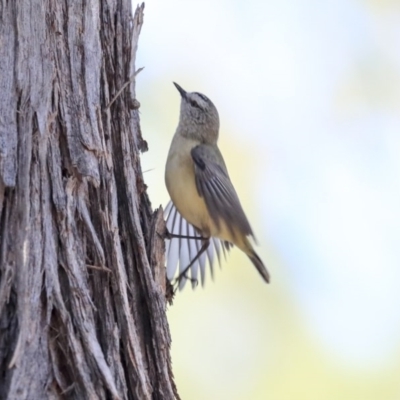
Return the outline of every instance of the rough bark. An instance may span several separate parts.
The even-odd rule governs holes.
[[[137,43],[143,20],[143,4],[132,17],[130,0],[32,0],[28,1],[0,0],[0,399],[177,399],[169,358],[170,337],[165,311],[164,243],[159,233],[165,229],[161,210],[152,214],[141,171],[139,152],[145,150],[146,143],[141,136],[134,78]]]

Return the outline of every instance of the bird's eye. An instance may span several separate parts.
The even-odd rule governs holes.
[[[203,108],[196,102],[197,101],[192,100],[190,100],[191,107],[192,106],[196,108],[201,109]]]

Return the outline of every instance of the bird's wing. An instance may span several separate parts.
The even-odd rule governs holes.
[[[182,273],[199,251],[202,245],[202,240],[179,238],[173,238],[166,241],[167,269],[167,277],[171,282],[176,275],[177,268],[179,272],[178,275]],[[210,266],[211,274],[213,278],[213,268],[216,255],[219,265],[221,261],[220,256],[222,251],[225,257],[225,250],[229,250],[230,245],[216,238],[210,238],[210,244],[206,252],[202,254],[198,260],[190,267],[190,276],[192,279],[192,286],[194,287],[198,278],[198,273],[200,268],[200,278],[202,285],[204,285],[206,273],[207,261]],[[170,234],[188,236],[200,236],[192,225],[187,222],[179,213],[170,200],[165,209],[164,215],[166,220],[166,226]],[[180,281],[179,288],[182,289],[186,283],[187,279],[183,277]]]
[[[222,220],[226,225],[234,237],[237,230],[246,235],[253,235],[252,230],[243,210],[236,192],[231,182],[228,174],[221,154],[217,148],[207,145],[198,145],[191,150],[191,155],[193,159],[195,167],[195,176],[197,189],[200,196],[204,198],[208,210],[215,224],[219,227]]]

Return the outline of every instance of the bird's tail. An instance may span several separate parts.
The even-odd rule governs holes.
[[[268,283],[270,282],[270,275],[259,256],[256,254],[254,250],[252,250],[252,251],[248,256],[264,280]]]

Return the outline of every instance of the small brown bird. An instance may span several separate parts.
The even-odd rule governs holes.
[[[200,265],[202,280],[203,281],[207,253],[211,268],[215,250],[219,259],[219,249],[222,241],[222,249],[235,245],[248,256],[266,282],[270,281],[270,276],[264,264],[254,250],[248,237],[254,235],[232,184],[222,155],[217,145],[219,130],[219,116],[216,107],[205,95],[195,92],[186,92],[179,84],[174,83],[181,96],[180,120],[171,144],[166,164],[165,181],[171,200],[166,209],[167,227],[171,235],[168,252],[167,276],[170,281],[174,278],[179,258],[180,270],[178,278],[179,286],[183,287],[186,279],[191,279],[193,284],[197,281],[197,270]],[[186,273],[191,269],[191,278]]]

